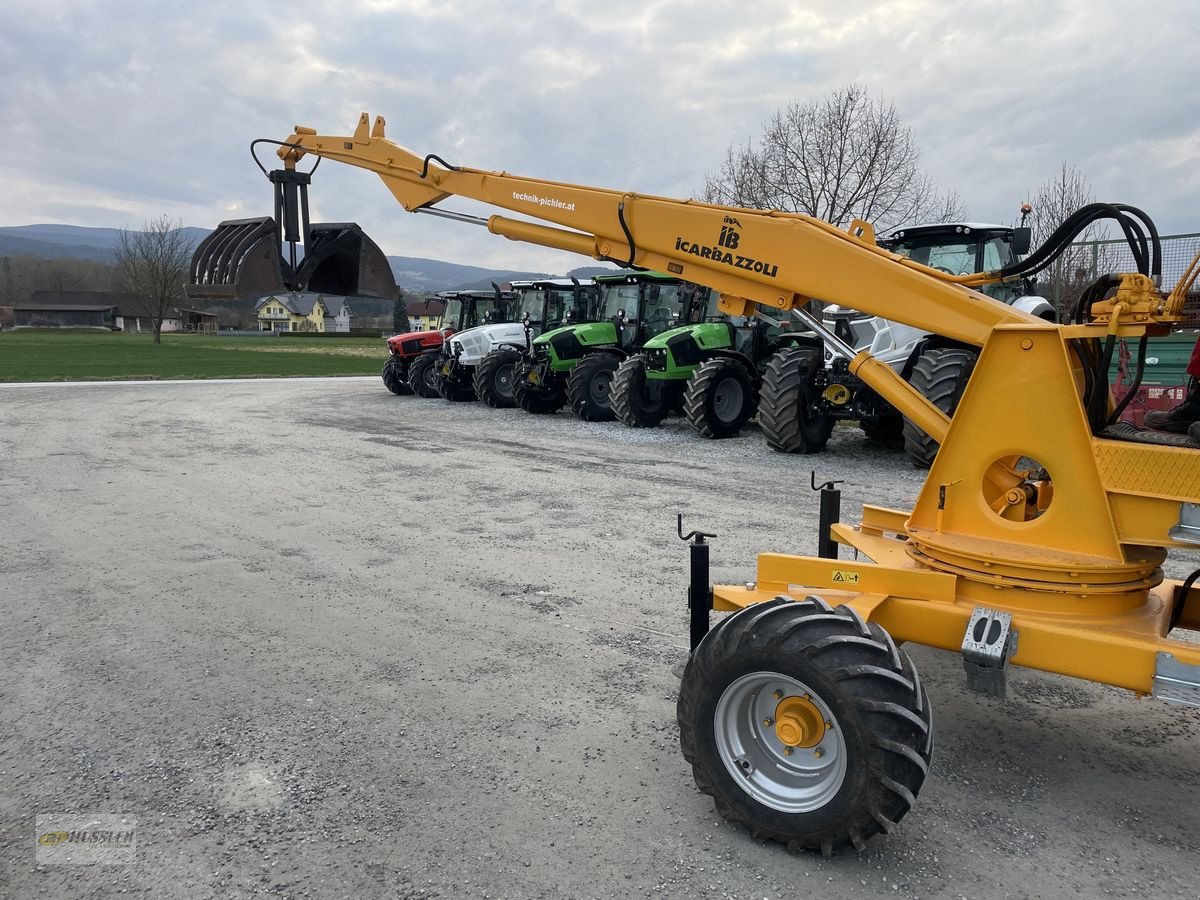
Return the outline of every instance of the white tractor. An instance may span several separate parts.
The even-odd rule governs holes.
[[[544,330],[558,326],[566,318],[572,317],[591,294],[591,279],[543,279],[534,281],[513,281],[504,295],[508,299],[507,314],[448,336],[435,366],[437,391],[447,400],[460,401],[483,399],[493,406],[510,406],[512,394],[512,367],[491,364],[509,354],[497,354],[505,349],[515,357],[527,352],[530,341]],[[490,361],[485,371],[481,364],[486,360]],[[480,375],[486,376],[484,385],[480,383]],[[501,288],[493,285],[498,294]]]
[[[847,362],[824,347],[821,337],[812,333],[774,356],[763,375],[758,420],[770,446],[781,452],[814,453],[823,450],[837,419],[856,420],[869,440],[902,443],[916,466],[929,467],[939,445],[849,372]],[[869,349],[872,355],[901,373],[908,382],[949,415],[953,414],[977,359],[979,350],[909,326],[829,305],[821,312],[826,326],[838,338],[856,350]],[[1030,229],[974,223],[950,223],[913,226],[896,230],[878,243],[891,251],[928,266],[956,275],[998,270],[1015,262],[1029,250]],[[1057,311],[1045,298],[1034,295],[1031,281],[1011,281],[985,286],[982,291],[1019,309],[1054,322]]]

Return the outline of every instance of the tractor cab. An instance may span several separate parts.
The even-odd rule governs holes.
[[[582,281],[575,279],[548,279],[544,280],[511,282],[511,287],[519,297],[515,320],[528,326],[531,338],[545,331],[562,326],[592,321],[596,315],[597,300],[599,291],[595,283],[588,279]]]
[[[626,351],[642,346],[646,341],[682,322],[690,321],[697,312],[694,302],[695,287],[679,279],[651,272],[616,276],[600,276],[595,279],[601,286],[601,298],[598,319],[602,322],[613,322],[617,328],[617,346]]]

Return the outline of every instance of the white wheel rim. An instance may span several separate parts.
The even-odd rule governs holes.
[[[836,796],[845,778],[847,767],[847,753],[844,735],[830,708],[811,688],[796,679],[773,672],[755,672],[740,677],[727,687],[718,701],[714,714],[714,737],[718,754],[735,783],[759,803],[784,813],[806,813],[822,808]],[[806,696],[824,718],[826,726],[823,736],[815,746],[790,748],[775,734],[774,717],[781,698]]]

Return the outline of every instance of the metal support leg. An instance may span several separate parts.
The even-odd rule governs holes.
[[[682,528],[682,513],[677,517],[677,533],[681,540],[689,541],[689,585],[687,595],[688,606],[690,613],[690,649],[694,651],[707,634],[709,629],[712,606],[712,592],[710,580],[709,557],[710,545],[706,542],[706,538],[716,537],[714,534],[694,531],[684,535]]]
[[[828,481],[821,485],[817,485],[814,471],[810,476],[812,489],[820,493],[818,546],[817,555],[822,558],[838,559],[838,545],[832,535],[832,526],[840,521],[840,490],[835,487],[843,481]]]

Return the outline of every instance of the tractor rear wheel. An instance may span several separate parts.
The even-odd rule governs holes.
[[[516,366],[521,357],[517,351],[509,349],[497,349],[487,354],[476,368],[474,378],[475,393],[481,401],[493,408],[511,408],[515,405],[514,396],[514,374]]]
[[[776,451],[788,453],[814,453],[824,450],[833,428],[834,419],[815,410],[813,376],[823,365],[821,351],[812,347],[788,347],[777,352],[767,365],[760,391],[758,420],[769,446]]]
[[[723,438],[736,436],[754,414],[758,400],[753,377],[744,364],[735,359],[718,357],[706,361],[695,370],[689,379],[684,394],[684,408],[687,419],[701,436],[708,438]]]
[[[439,396],[435,380],[435,356],[427,354],[414,358],[409,364],[409,384],[419,397],[430,399],[435,398]]]
[[[578,362],[567,378],[566,393],[569,402],[578,417],[589,422],[611,421],[614,417],[610,399],[613,378],[619,364],[618,358],[610,353],[596,352],[585,356]]]
[[[669,412],[662,384],[648,380],[646,376],[646,357],[642,354],[636,354],[622,361],[612,379],[611,392],[611,407],[616,419],[629,427],[657,427]]]
[[[913,387],[947,415],[953,416],[977,360],[977,352],[968,349],[940,347],[927,349],[917,358],[909,381]],[[931,466],[939,448],[938,442],[905,418],[903,429],[904,447],[915,467],[927,469]]]
[[[403,361],[390,356],[383,368],[381,375],[384,385],[395,395],[410,395],[414,392],[408,383],[407,367]]]
[[[889,831],[909,811],[926,777],[933,749],[931,710],[912,662],[879,625],[864,622],[849,606],[834,608],[815,596],[799,602],[783,597],[746,608],[721,622],[691,655],[683,675],[677,707],[682,750],[700,790],[712,796],[719,815],[747,828],[757,840],[776,840],[792,850],[820,850],[825,856],[849,845],[861,851],[872,836]]]
[[[529,369],[527,365],[519,364],[515,367],[512,383],[514,404],[527,412],[540,415],[557,413],[566,404],[566,396],[561,386],[556,385],[549,389],[542,386],[531,385],[528,380]]]

